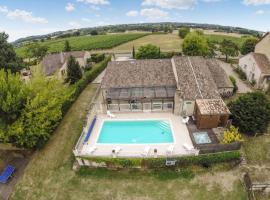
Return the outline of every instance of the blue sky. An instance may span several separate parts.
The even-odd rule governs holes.
[[[33,35],[44,34],[60,30],[64,30],[76,28],[98,26],[112,24],[132,23],[155,22],[169,21],[178,22],[187,22],[204,23],[226,25],[237,26],[254,29],[262,31],[270,31],[270,0],[0,0],[0,31],[6,31],[10,36],[10,41],[23,37]]]

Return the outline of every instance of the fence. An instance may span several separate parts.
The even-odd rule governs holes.
[[[237,142],[233,142],[235,143],[227,144],[210,144],[200,145],[199,150],[200,148],[200,154],[214,153],[228,151],[232,151],[239,150],[241,147],[241,143]]]

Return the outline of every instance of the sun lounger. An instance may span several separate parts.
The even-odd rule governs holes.
[[[13,166],[9,165],[4,169],[4,170],[0,176],[0,183],[5,183],[3,184],[7,183],[8,180],[12,175],[15,170],[15,168]]]
[[[111,118],[113,118],[117,117],[108,110],[107,112],[107,116]]]
[[[150,152],[150,148],[151,150],[150,146],[146,146],[144,149],[143,153],[141,154],[144,156],[148,156]]]
[[[89,150],[90,151],[86,151],[90,154],[94,153],[97,149],[97,147],[95,146],[91,146]]]
[[[170,145],[167,149],[167,154],[172,154],[174,150],[174,145]]]

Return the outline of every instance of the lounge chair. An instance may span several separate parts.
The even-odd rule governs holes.
[[[186,124],[188,123],[189,119],[189,117],[184,117],[182,120],[183,123]]]
[[[95,146],[91,146],[89,150],[88,152],[87,150],[87,153],[92,154],[97,150],[97,147]]]
[[[113,118],[117,117],[108,110],[107,112],[107,116],[111,118]]]
[[[174,150],[174,145],[170,145],[167,149],[167,154],[172,154]]]
[[[12,175],[15,170],[15,168],[13,166],[9,165],[4,169],[4,170],[0,176],[0,183],[5,183],[3,184],[7,183],[8,180]]]
[[[194,147],[190,145],[189,146],[186,142],[185,144],[183,144],[184,149],[186,149],[188,151],[195,151]]]
[[[144,149],[143,153],[141,154],[144,156],[148,156],[150,152],[150,148],[151,150],[150,146],[146,146]]]

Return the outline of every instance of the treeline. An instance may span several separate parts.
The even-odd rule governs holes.
[[[16,46],[21,46],[21,43],[37,41],[45,40],[60,37],[65,37],[83,35],[87,35],[95,33],[101,34],[122,32],[129,31],[136,31],[159,32],[171,32],[171,31],[182,27],[186,27],[200,29],[209,29],[227,33],[235,33],[251,35],[259,37],[263,34],[261,32],[254,30],[247,29],[239,27],[223,26],[219,25],[207,24],[188,23],[166,22],[163,23],[146,23],[130,24],[112,25],[96,27],[76,29],[77,30],[60,31],[45,35],[37,36],[32,36],[25,38],[20,39],[12,43]]]

